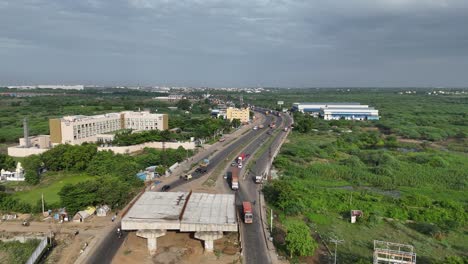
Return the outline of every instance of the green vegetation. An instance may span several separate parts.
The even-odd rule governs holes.
[[[0,241],[0,263],[26,263],[30,256],[34,251],[38,245],[39,245],[40,241],[36,239],[28,240],[24,243],[18,241],[4,242]]]
[[[297,256],[309,256],[314,254],[314,252],[318,246],[317,241],[313,240],[308,227],[304,222],[300,221],[289,220],[285,225],[287,233],[285,237],[286,247],[290,253],[290,257]]]
[[[74,184],[92,179],[89,175],[77,173],[53,172],[49,172],[44,177],[43,181],[36,186],[32,187],[27,187],[22,191],[17,192],[12,196],[17,198],[21,201],[33,206],[41,199],[41,195],[44,194],[44,199],[50,207],[58,207],[60,200],[58,193],[65,185]]]
[[[14,159],[7,155],[3,154],[0,153],[0,169],[13,169],[15,168],[15,164]]]
[[[139,171],[149,166],[157,165],[157,171],[161,174],[170,166],[192,155],[194,151],[189,151],[182,148],[176,149],[160,150],[146,149],[135,155],[119,155],[109,152],[97,152],[96,144],[84,144],[80,146],[60,145],[42,154],[20,159],[26,172],[26,183],[6,183],[1,185],[0,202],[0,211],[17,212],[39,212],[38,202],[43,192],[47,206],[51,208],[66,206],[71,213],[89,205],[106,203],[114,207],[122,207],[143,184],[135,175]],[[161,94],[122,89],[73,91],[39,90],[28,90],[27,93],[33,93],[34,97],[0,97],[0,140],[3,152],[7,145],[16,144],[19,137],[23,136],[22,121],[24,117],[29,118],[30,135],[48,134],[48,119],[69,115],[90,115],[127,110],[147,110],[153,112],[170,114],[170,128],[178,127],[181,131],[177,133],[171,133],[167,131],[151,131],[139,133],[129,133],[129,131],[119,131],[113,144],[121,146],[143,143],[149,141],[165,141],[186,140],[192,137],[203,139],[212,138],[223,132],[229,132],[233,124],[227,121],[209,118],[209,109],[215,106],[208,100],[193,102],[185,100],[172,104],[151,99]],[[13,169],[15,165],[14,159],[2,154],[0,158],[0,167]],[[167,108],[175,104],[186,110],[190,110],[190,115],[178,110],[172,111]],[[25,93],[19,90],[6,90],[0,88],[1,91]]]
[[[418,258],[418,263],[463,263],[468,247],[468,239],[466,235],[468,199],[466,195],[468,176],[466,125],[468,106],[466,96],[430,96],[423,94],[416,96],[401,95],[393,90],[380,90],[381,94],[372,90],[366,90],[367,94],[358,89],[347,92],[336,92],[310,93],[320,99],[307,100],[309,95],[297,101],[357,101],[375,106],[381,111],[382,120],[374,122],[326,121],[299,114],[294,115],[295,122],[293,133],[273,163],[282,176],[264,187],[264,193],[268,203],[279,213],[276,223],[276,234],[287,234],[286,223],[300,220],[327,240],[336,237],[346,240],[338,249],[339,263],[369,263],[372,258],[372,243],[374,239],[414,245]],[[365,214],[354,224],[350,224],[350,210],[362,210]],[[280,243],[279,250],[290,256],[291,250]],[[405,133],[407,129],[418,131],[419,135],[412,137]],[[297,97],[297,94],[284,93],[285,97]],[[297,257],[301,254],[294,252]]]
[[[211,138],[223,132],[229,132],[232,127],[236,125],[235,120],[232,123],[227,120],[208,118],[193,118],[189,116],[173,116],[169,121],[170,127],[178,128],[182,131],[178,133],[172,133],[168,131],[159,131],[155,130],[149,131],[144,131],[135,133],[131,133],[131,131],[124,131],[117,133],[113,142],[114,145],[125,146],[139,144],[146,142],[157,141],[187,141],[192,137],[202,139],[206,139]]]
[[[38,212],[42,209],[37,204],[43,194],[48,208],[66,207],[71,214],[90,205],[108,204],[113,208],[120,208],[141,188],[142,182],[134,175],[140,170],[153,165],[158,165],[158,171],[163,171],[171,165],[184,159],[189,155],[192,155],[192,151],[188,151],[181,147],[177,149],[169,149],[164,151],[152,149],[144,149],[140,154],[135,156],[115,154],[109,151],[97,152],[97,146],[90,144],[81,145],[60,145],[40,155],[31,156],[23,159],[24,164],[33,164],[38,167],[30,167],[26,172],[26,177],[34,180],[29,180],[28,184],[38,184],[34,186],[27,185],[19,186],[25,190],[12,194],[0,193],[0,211],[28,212]],[[44,173],[38,172],[48,170]]]
[[[394,88],[381,89],[361,88],[345,89],[347,88],[325,89],[314,88],[316,89],[291,89],[286,91],[281,89],[273,89],[273,93],[265,94],[252,94],[244,95],[244,99],[258,106],[266,106],[273,109],[277,108],[276,102],[280,99],[284,101],[285,107],[289,107],[295,102],[358,102],[369,105],[378,109],[381,116],[381,121],[371,122],[372,126],[377,126],[383,133],[392,134],[406,138],[434,141],[450,139],[455,140],[463,140],[465,144],[453,144],[449,141],[443,143],[447,148],[467,151],[468,119],[468,97],[464,88],[465,94],[448,94],[428,95],[436,89]],[[459,91],[464,89],[443,89],[449,92]],[[416,93],[404,94],[407,90],[416,91]],[[365,126],[370,124],[359,124]]]
[[[27,117],[29,121],[30,135],[49,134],[49,118],[55,118],[67,115],[90,115],[129,110],[135,110],[142,109],[160,112],[168,112],[169,103],[153,100],[152,97],[161,95],[156,93],[143,92],[120,89],[110,89],[99,91],[95,90],[75,91],[40,89],[27,91],[27,93],[35,93],[39,96],[33,97],[23,97],[19,98],[0,96],[0,103],[0,143],[17,143],[19,137],[23,137],[23,118]],[[0,92],[17,93],[22,93],[23,91],[12,89],[6,89],[0,88]],[[40,96],[41,94],[54,94],[50,95]]]

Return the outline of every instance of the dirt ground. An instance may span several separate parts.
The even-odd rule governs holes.
[[[158,250],[155,256],[151,257],[148,252],[146,238],[141,238],[136,236],[136,232],[130,232],[122,246],[112,260],[113,264],[141,263],[146,264],[175,264],[204,263],[208,264],[223,263],[240,263],[240,257],[238,247],[237,233],[227,234],[221,239],[215,241],[214,249],[215,253],[204,253],[203,243],[193,237],[193,233],[184,233],[172,231],[168,231],[166,235],[157,239]]]
[[[37,234],[48,234],[52,231],[55,235],[55,239],[56,245],[46,259],[44,263],[73,263],[78,257],[85,243],[90,243],[95,237],[100,235],[103,228],[107,226],[111,221],[111,213],[108,216],[104,217],[91,216],[82,223],[69,222],[65,223],[59,223],[50,218],[45,221],[38,222],[34,221],[30,222],[30,226],[26,227],[22,226],[20,220],[5,221],[0,223],[0,235],[4,236],[8,236],[8,234],[28,234],[32,235]],[[74,232],[79,229],[79,234],[75,236]]]

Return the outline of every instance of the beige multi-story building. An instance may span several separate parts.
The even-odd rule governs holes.
[[[152,114],[147,111],[138,112],[124,111],[126,112],[102,114],[104,115],[84,116],[80,115],[74,116],[68,116],[58,119],[49,119],[50,133],[50,139],[53,144],[80,144],[86,142],[96,142],[100,134],[111,133],[123,129],[130,129],[139,131],[150,130],[164,130],[168,129],[168,118],[167,114]]]
[[[239,109],[237,108],[230,107],[226,109],[226,118],[230,120],[231,121],[234,119],[239,119],[242,123],[246,123],[250,121],[250,112],[248,108]]]

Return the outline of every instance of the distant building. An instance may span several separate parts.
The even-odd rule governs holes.
[[[29,136],[29,146],[26,146],[26,142],[24,137],[19,139],[19,146],[22,147],[27,147],[39,149],[46,149],[51,147],[52,145],[51,146],[50,136],[48,135],[38,135],[36,136]]]
[[[108,138],[99,134],[111,133],[123,129],[131,129],[139,131],[152,130],[164,130],[168,129],[168,118],[167,114],[152,114],[146,111],[138,112],[124,111],[126,112],[102,114],[104,115],[84,116],[80,115],[74,116],[66,116],[61,119],[49,119],[50,133],[50,137],[52,144],[80,144],[86,142],[97,142],[99,138],[107,139]]]
[[[186,99],[186,96],[178,94],[171,94],[167,96],[162,96],[152,98],[154,99],[164,101],[174,102],[177,101],[184,99]]]
[[[320,116],[327,120],[338,120],[342,119],[347,120],[379,120],[378,110],[369,107],[367,108],[345,108],[337,107],[335,108],[323,108],[320,112]]]
[[[218,109],[212,109],[211,114],[212,117],[217,118],[221,118],[226,119],[226,111]]]
[[[330,102],[326,103],[322,102],[317,102],[313,103],[294,103],[292,107],[292,111],[297,111],[309,114],[315,117],[321,117],[326,120],[337,120],[341,119],[350,120],[379,120],[379,114],[377,110],[367,105],[362,105],[359,103],[354,102],[342,103],[336,103]]]
[[[13,88],[18,89],[42,89],[56,89],[75,90],[84,90],[84,85],[23,85],[21,86],[8,86],[8,88],[13,89]]]
[[[250,110],[247,108],[237,109],[239,108],[237,108],[230,107],[226,109],[226,118],[231,121],[234,119],[239,119],[242,123],[246,123],[250,121]]]

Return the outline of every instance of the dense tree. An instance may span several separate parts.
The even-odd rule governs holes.
[[[286,223],[286,238],[285,236],[286,247],[290,254],[291,259],[294,256],[312,256],[318,247],[318,243],[314,240],[310,234],[310,231],[307,225],[301,221],[291,220]]]
[[[43,166],[43,163],[40,156],[38,155],[32,155],[30,156],[25,158],[22,164],[23,167],[25,171],[25,179],[27,183],[32,184],[38,184],[40,180],[41,170]]]
[[[74,185],[68,184],[63,187],[58,194],[59,194],[62,206],[66,207],[68,212],[71,214],[75,214],[78,211],[87,207],[95,204],[98,198],[97,194],[99,189],[99,186],[96,181],[86,181]]]
[[[5,212],[18,212],[31,213],[31,206],[27,203],[23,202],[16,198],[14,198],[11,194],[3,193],[5,192],[0,192],[0,211]]]
[[[91,144],[75,145],[61,144],[53,148],[42,154],[42,160],[45,166],[48,170],[57,171],[63,170],[78,171],[84,170],[88,164],[97,152],[97,147]]]
[[[6,170],[10,169],[14,169],[15,167],[15,163],[13,159],[10,156],[3,154],[0,153],[0,169],[6,169]]]
[[[74,185],[68,184],[63,187],[60,191],[59,194],[62,206],[66,207],[69,213],[73,214],[80,210],[84,209],[88,206],[95,206],[103,204],[107,204],[113,208],[120,208],[128,202],[129,198],[133,195],[131,186],[128,184],[113,176],[105,176],[98,179],[79,183]]]
[[[185,111],[190,110],[192,104],[191,103],[188,99],[182,99],[180,100],[176,103],[176,107],[177,105],[178,109],[180,109]]]
[[[241,123],[240,119],[233,119],[231,122],[232,126],[236,128],[240,126],[241,124]]]

